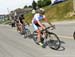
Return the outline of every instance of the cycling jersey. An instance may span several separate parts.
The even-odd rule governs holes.
[[[37,23],[37,21],[39,21],[43,19],[44,17],[45,19],[45,15],[43,15],[43,16],[38,13],[36,14],[35,14],[33,18],[32,23]]]
[[[36,22],[41,20],[46,17],[44,16],[46,15],[41,15],[38,13],[34,15],[32,22],[32,24],[35,30],[37,30],[39,26],[41,26]]]
[[[24,18],[23,16],[20,16],[19,19],[22,25],[23,23],[23,21],[21,21],[25,19]]]

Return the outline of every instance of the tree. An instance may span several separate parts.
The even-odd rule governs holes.
[[[36,9],[37,3],[33,0],[32,7],[35,11]]]
[[[25,5],[24,8],[27,8],[27,5]]]
[[[51,0],[38,0],[38,2],[37,2],[39,7],[43,7],[51,4]]]
[[[32,6],[30,5],[27,7],[32,8]]]
[[[43,5],[43,1],[42,0],[38,0],[38,7],[42,7]]]

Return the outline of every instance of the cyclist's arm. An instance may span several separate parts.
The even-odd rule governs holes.
[[[39,20],[37,15],[36,17],[35,15],[35,18],[38,24],[44,29],[45,29],[45,28]]]
[[[55,29],[55,25],[52,25],[51,22],[49,22],[47,18],[44,18],[44,19],[49,25],[53,27],[52,29]]]
[[[40,26],[44,29],[46,28],[41,24],[41,22],[40,21],[37,21]]]
[[[46,17],[44,19],[48,24],[52,26],[51,21],[50,23]]]

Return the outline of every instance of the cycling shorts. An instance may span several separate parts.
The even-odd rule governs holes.
[[[40,25],[37,23],[32,23],[32,25],[35,31],[39,29]]]

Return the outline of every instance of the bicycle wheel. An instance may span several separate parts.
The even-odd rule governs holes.
[[[56,34],[52,32],[48,32],[47,37],[47,42],[48,46],[52,49],[57,50],[60,48],[61,43],[59,38]]]
[[[24,34],[24,38],[26,38],[30,36],[31,34],[31,33],[29,29],[25,29]]]
[[[74,31],[73,35],[74,41],[75,39],[75,33]]]
[[[33,33],[33,39],[36,44],[37,38],[37,32],[35,30]]]

